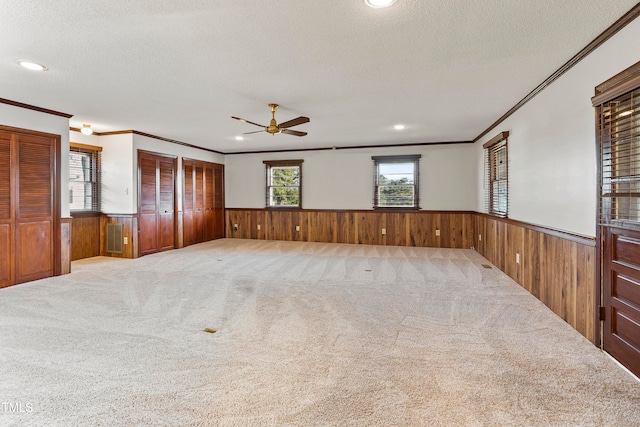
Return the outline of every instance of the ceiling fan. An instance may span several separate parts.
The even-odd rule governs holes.
[[[271,108],[272,116],[269,126],[265,126],[242,118],[232,116],[232,118],[243,122],[265,128],[261,131],[247,132],[243,134],[251,134],[265,131],[273,135],[280,133],[297,136],[303,136],[307,135],[307,132],[295,131],[288,128],[302,124],[307,123],[311,120],[307,117],[301,116],[277,125],[275,118],[275,113],[279,105],[274,103],[268,105]]]

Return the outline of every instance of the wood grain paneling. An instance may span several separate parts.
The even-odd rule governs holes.
[[[596,305],[595,254],[595,240],[580,238],[567,233],[564,239],[558,231],[545,232],[539,227],[476,213],[475,224],[475,246],[477,251],[540,300],[555,313],[595,344],[599,344],[598,329],[595,321]],[[516,254],[519,254],[519,262],[516,262]]]
[[[62,245],[60,194],[60,136],[29,130],[9,127],[0,125],[0,227],[4,236],[0,251],[0,286],[6,286],[51,276],[63,274],[68,254],[68,246]]]
[[[255,239],[383,245],[455,248],[469,248],[473,246],[474,225],[472,212],[422,211],[382,211],[310,210],[226,209],[226,237]],[[238,229],[234,231],[234,224],[238,224]],[[300,231],[296,231],[296,226],[300,226]],[[436,237],[436,230],[441,234]]]
[[[102,214],[100,218],[100,255],[121,258],[138,258],[138,220],[136,214]],[[107,252],[107,246],[106,231],[108,223],[123,224],[123,238],[127,236],[128,244],[123,245],[123,253],[121,254]]]
[[[138,242],[139,256],[174,249],[176,240],[175,233],[177,228],[175,188],[175,174],[177,157],[175,156],[138,150]]]
[[[71,261],[98,256],[100,255],[100,213],[90,216],[84,216],[73,217],[71,232]]]
[[[11,285],[13,281],[14,268],[11,255],[13,251],[12,244],[13,240],[12,237],[13,233],[11,224],[0,224],[0,288]]]
[[[67,274],[71,272],[71,260],[72,252],[71,247],[72,243],[71,239],[72,233],[72,218],[62,218],[60,222],[60,242],[59,242],[61,249],[61,269],[60,274]]]
[[[191,159],[183,158],[183,171],[184,175],[183,184],[183,228],[184,232],[183,241],[185,246],[224,237],[225,224],[224,211],[224,177],[223,165]]]

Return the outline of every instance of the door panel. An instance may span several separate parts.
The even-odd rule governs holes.
[[[139,252],[140,256],[156,252],[158,247],[157,231],[158,227],[157,218],[157,170],[156,166],[157,162],[155,156],[145,153],[139,153],[138,167],[139,169],[139,210],[138,214],[139,232]]]
[[[203,242],[205,238],[204,225],[204,168],[201,166],[195,166],[194,211],[194,237],[196,243]]]
[[[168,250],[174,248],[174,193],[175,189],[174,184],[174,160],[167,158],[158,158],[159,178],[159,206],[158,210],[159,222],[159,250]]]
[[[603,233],[605,237],[603,248],[603,302],[607,311],[605,315],[603,339],[603,348],[637,375],[640,375],[640,231],[603,227]]]
[[[18,175],[17,184],[18,188],[17,205],[15,220],[15,261],[16,265],[15,276],[16,283],[52,276],[54,272],[54,246],[53,241],[54,221],[53,204],[54,182],[53,173],[55,169],[54,162],[53,142],[51,138],[40,137],[28,135],[18,135]]]
[[[18,251],[16,255],[16,282],[21,283],[46,277],[52,276],[53,272],[53,262],[52,258],[53,244],[50,221],[40,221],[28,223],[23,222],[18,225],[17,230]]]
[[[183,160],[184,180],[183,225],[183,239],[185,246],[218,238],[224,237],[224,207],[223,184],[223,172],[222,165],[196,160]]]
[[[194,226],[193,212],[194,206],[194,182],[193,175],[194,171],[192,163],[189,161],[183,160],[183,174],[184,172],[183,181],[184,188],[183,199],[183,241],[185,246],[191,245],[195,243],[193,230]]]
[[[35,131],[0,126],[0,287],[6,286],[60,274],[62,258],[60,245],[56,248],[56,233],[60,233],[60,216],[56,178],[59,171],[59,157],[60,137]]]
[[[139,151],[138,157],[139,179],[139,211],[138,216],[139,238],[138,242],[140,256],[175,248],[175,157],[166,156],[152,153]]]
[[[12,254],[13,230],[12,199],[12,193],[11,186],[13,181],[11,171],[11,134],[0,132],[0,287],[4,287],[13,283],[13,267],[14,263]]]
[[[13,283],[13,269],[12,264],[13,264],[11,255],[12,251],[12,241],[11,224],[0,224],[0,287],[4,287]]]
[[[214,208],[214,176],[213,167],[209,166],[204,168],[204,206],[205,210],[204,223],[204,240],[208,241],[215,239],[215,226],[214,219],[215,221],[213,206]]]
[[[216,165],[214,169],[214,184],[215,188],[214,193],[214,238],[223,238],[225,230],[224,223],[224,165]]]

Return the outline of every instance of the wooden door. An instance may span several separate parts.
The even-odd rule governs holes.
[[[224,201],[224,165],[216,164],[213,169],[214,175],[214,226],[213,237],[214,239],[223,238],[225,235],[225,227],[224,210],[225,206]]]
[[[11,285],[61,274],[60,215],[60,205],[58,196],[60,152],[60,137],[39,132],[0,126],[0,287]]]
[[[53,276],[54,272],[54,182],[54,148],[51,138],[28,135],[16,135],[18,144],[17,205],[15,217],[15,244],[16,252],[15,279],[17,283]]]
[[[194,188],[194,225],[193,229],[194,237],[194,242],[197,243],[203,242],[205,238],[204,227],[204,168],[200,165],[196,165],[194,168],[195,172],[194,179],[195,183]]]
[[[207,241],[215,239],[215,234],[214,197],[215,194],[213,164],[207,164],[204,169],[204,239]]]
[[[223,165],[190,159],[183,159],[184,182],[183,201],[183,239],[185,246],[224,237],[224,202]]]
[[[602,305],[601,310],[603,349],[640,377],[640,62],[595,88],[597,94],[591,99],[597,110],[597,120],[599,215],[598,234],[600,277]]]
[[[158,157],[158,220],[159,224],[158,233],[159,250],[162,251],[175,248],[175,159],[164,157]]]
[[[0,131],[0,287],[8,286],[14,283],[14,270],[13,249],[14,227],[12,201],[13,185],[14,183],[12,171],[12,151],[11,134]]]
[[[193,174],[194,172],[193,163],[183,160],[183,187],[184,185],[183,194],[183,240],[185,246],[191,245],[195,243],[193,227],[194,229],[194,217],[193,213],[194,207],[194,181]]]
[[[145,255],[175,248],[175,157],[146,152],[139,150],[138,159],[138,232],[139,256]]]
[[[603,253],[603,303],[606,310],[604,322],[603,347],[606,351],[636,374],[640,376],[640,231],[609,227],[605,227],[602,232],[604,236]]]

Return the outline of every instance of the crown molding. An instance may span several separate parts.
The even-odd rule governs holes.
[[[2,98],[0,98],[0,103],[31,110],[43,113],[64,117],[68,119],[74,116],[73,114],[69,114],[48,109],[32,105],[10,100]]]
[[[630,23],[640,16],[640,3],[638,3],[586,46],[534,89],[496,121],[476,137],[473,142],[478,141],[519,109],[537,95],[557,80],[574,66],[616,34]]]

